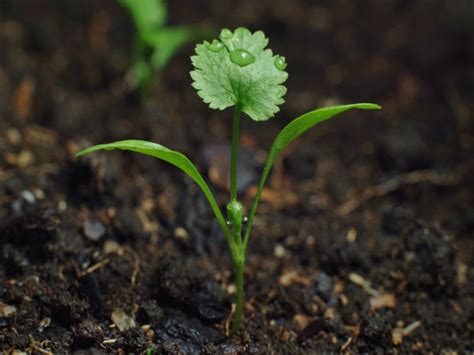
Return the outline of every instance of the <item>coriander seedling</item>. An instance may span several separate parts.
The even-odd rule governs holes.
[[[111,150],[116,149],[127,150],[149,155],[168,162],[182,170],[199,185],[210,204],[228,244],[235,268],[237,292],[236,297],[236,308],[233,324],[233,331],[237,331],[242,317],[244,301],[244,273],[245,257],[253,223],[263,188],[273,164],[281,151],[291,142],[315,125],[336,115],[351,109],[380,109],[377,104],[363,103],[326,107],[305,113],[293,120],[282,129],[275,139],[270,149],[254,199],[247,217],[243,206],[238,200],[237,191],[237,157],[240,121],[243,113],[255,121],[265,121],[274,116],[283,102],[286,89],[283,85],[289,75],[285,71],[287,64],[284,57],[274,54],[267,48],[268,40],[262,31],[251,33],[247,28],[238,28],[233,32],[228,29],[222,29],[219,38],[210,43],[206,41],[196,46],[196,54],[190,58],[195,69],[191,72],[193,87],[197,89],[198,95],[213,109],[223,110],[229,107],[234,107],[232,130],[230,185],[230,200],[226,207],[226,218],[218,205],[209,187],[193,163],[183,154],[155,143],[138,140],[127,140],[90,147],[77,153],[77,157],[101,149]]]
[[[126,8],[133,20],[137,31],[134,41],[132,60],[132,72],[140,93],[144,95],[147,91],[154,71],[160,71],[164,69],[170,60],[182,46],[191,41],[202,37],[201,30],[190,26],[165,26],[168,12],[165,0],[118,0],[118,2]]]

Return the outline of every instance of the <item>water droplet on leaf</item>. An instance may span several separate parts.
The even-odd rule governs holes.
[[[225,39],[230,39],[233,35],[232,31],[231,31],[227,28],[223,28],[225,29],[222,29],[220,33],[220,37],[221,37]]]
[[[224,47],[223,43],[217,40],[212,41],[214,42],[208,44],[207,47],[210,50],[214,52],[218,52],[222,50]]]
[[[233,51],[232,51],[230,55],[230,59],[233,63],[238,65],[242,67],[244,67],[255,62],[255,58],[251,53],[244,49],[237,49]]]
[[[274,64],[277,69],[283,71],[287,67],[287,63],[286,62],[285,57],[280,56],[276,56],[275,61],[274,59]]]

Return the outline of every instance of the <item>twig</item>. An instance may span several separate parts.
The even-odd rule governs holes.
[[[41,343],[36,341],[30,334],[29,336],[30,343],[30,347],[29,349],[38,351],[38,352],[49,355],[53,355],[53,353],[49,351],[42,348],[41,346],[43,346],[49,343],[51,341],[47,340],[42,342]],[[39,345],[36,344],[40,343],[39,344]]]
[[[361,196],[357,198],[350,199],[338,207],[337,212],[340,215],[346,215],[352,212],[371,199],[384,196],[406,185],[411,185],[421,183],[431,183],[432,185],[443,186],[453,186],[460,182],[464,175],[468,173],[474,164],[473,163],[459,167],[453,174],[440,174],[433,170],[417,170],[404,174],[399,175],[383,183],[367,188]]]
[[[225,327],[224,325],[226,337],[227,335],[228,337],[231,333],[231,328],[232,320],[236,310],[236,304],[234,303],[232,303],[231,310],[225,322]]]
[[[403,332],[403,336],[406,336],[410,334],[416,329],[421,326],[422,323],[419,321],[415,321],[403,329],[402,334]]]
[[[348,348],[351,343],[353,339],[353,338],[351,335],[347,340],[341,347],[339,352],[342,353]]]
[[[354,273],[350,273],[349,276],[349,280],[353,283],[359,286],[366,292],[372,296],[377,296],[381,293],[380,292],[372,288],[369,281],[365,280],[363,277],[358,274]]]
[[[93,272],[102,267],[106,265],[110,260],[111,259],[107,258],[103,260],[86,269],[85,271],[80,273],[80,275],[81,277]]]
[[[124,246],[124,250],[130,254],[134,260],[133,263],[133,269],[132,274],[130,279],[131,287],[132,289],[136,287],[136,279],[140,269],[140,259],[136,252],[132,249],[130,247],[126,246],[125,248]]]

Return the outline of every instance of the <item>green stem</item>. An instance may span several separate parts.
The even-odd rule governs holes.
[[[232,225],[231,230],[233,237],[235,251],[232,253],[234,262],[237,292],[236,295],[236,308],[232,326],[232,332],[237,332],[242,318],[244,302],[244,271],[245,253],[243,248],[242,237],[243,206],[237,200],[237,169],[238,147],[240,123],[241,108],[237,105],[234,110],[233,119],[231,154],[230,179],[230,201],[227,207],[227,216]]]
[[[231,201],[237,200],[237,166],[238,146],[239,136],[240,116],[241,110],[239,106],[235,106],[233,117],[232,143],[231,152],[231,161],[230,174],[231,180],[230,185]]]
[[[237,260],[234,260],[235,269],[236,277],[236,307],[232,326],[232,330],[235,334],[237,332],[242,318],[243,313],[244,301],[244,257],[242,257]]]
[[[132,49],[132,61],[136,62],[143,59],[143,57],[145,49],[145,44],[142,39],[139,35],[136,35],[133,42]]]
[[[243,245],[243,252],[245,255],[247,247],[252,227],[257,208],[259,204],[261,195],[266,181],[270,172],[273,162],[273,160],[268,157],[264,167],[254,200],[252,204],[247,223],[245,230]]]

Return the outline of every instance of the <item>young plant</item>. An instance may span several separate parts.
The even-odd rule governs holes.
[[[275,139],[270,149],[254,199],[247,217],[243,205],[238,201],[237,190],[237,158],[240,120],[243,112],[255,121],[265,121],[274,116],[283,102],[286,89],[283,85],[289,75],[285,71],[287,65],[284,57],[273,54],[270,49],[266,49],[268,41],[263,32],[259,31],[252,33],[247,28],[237,28],[234,32],[224,28],[220,33],[219,38],[210,43],[206,41],[196,46],[196,54],[190,58],[195,69],[190,73],[193,80],[193,87],[197,89],[198,94],[210,108],[222,110],[234,106],[233,120],[230,177],[230,200],[226,207],[226,215],[222,213],[209,187],[193,163],[183,154],[152,142],[137,140],[127,140],[93,146],[79,152],[77,157],[102,149],[110,150],[117,149],[132,151],[152,156],[170,163],[183,171],[199,185],[210,204],[229,246],[235,269],[237,291],[236,296],[236,306],[233,323],[233,332],[238,329],[242,316],[244,300],[244,269],[246,253],[253,223],[263,189],[273,164],[282,150],[299,136],[317,124],[338,114],[353,109],[380,109],[379,105],[368,103],[360,103],[320,108],[306,113],[293,120],[282,129]],[[247,222],[244,228],[244,218]]]
[[[137,32],[134,40],[132,62],[132,69],[139,92],[143,95],[147,92],[154,71],[160,71],[165,68],[169,61],[182,46],[191,41],[201,36],[198,29],[188,26],[165,26],[167,15],[167,8],[165,0],[118,0],[128,11],[133,19]]]

